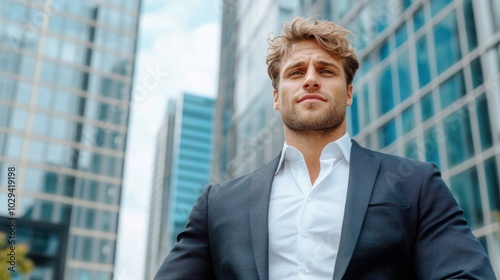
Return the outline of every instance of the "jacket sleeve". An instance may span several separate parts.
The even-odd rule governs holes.
[[[198,199],[191,212],[185,229],[177,236],[177,242],[162,264],[153,280],[168,280],[201,279],[215,279],[211,258],[208,231],[208,194],[212,185],[208,185]]]
[[[482,246],[472,233],[464,217],[463,212],[458,205],[449,189],[441,178],[440,173],[434,164],[430,164],[427,169],[420,194],[419,203],[419,224],[414,254],[415,258],[415,268],[419,279],[496,279],[489,260]]]

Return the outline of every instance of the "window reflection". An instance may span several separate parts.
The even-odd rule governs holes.
[[[447,107],[460,98],[465,96],[466,92],[465,83],[463,73],[461,69],[460,71],[455,74],[439,86],[440,97],[441,105],[442,110]]]
[[[464,216],[473,230],[484,225],[484,221],[479,186],[478,176],[476,166],[469,169],[454,176],[450,180],[450,187],[459,205],[464,211]]]
[[[435,163],[439,168],[440,166],[439,151],[439,139],[438,139],[435,126],[432,126],[424,132],[424,141],[425,155],[425,159],[427,162],[431,162]]]
[[[383,126],[381,128],[379,131],[379,147],[382,148],[389,145],[390,144],[395,141],[396,137],[396,126],[394,118],[387,123]]]
[[[452,167],[471,157],[474,154],[471,128],[469,118],[469,112],[466,106],[451,114],[443,120],[443,123],[446,140],[446,148],[449,167]]]
[[[419,83],[420,88],[421,88],[429,83],[431,79],[428,51],[427,44],[426,36],[425,35],[421,37],[421,38],[417,40],[416,45],[417,68],[418,69]]]
[[[380,103],[380,111],[381,115],[386,113],[394,107],[394,96],[392,88],[392,81],[390,65],[387,65],[382,71],[379,75],[378,82],[380,100],[379,105]]]
[[[437,65],[438,74],[441,74],[443,72],[460,59],[461,55],[460,48],[459,36],[455,10],[446,17],[435,26],[433,30],[434,34],[435,49],[436,57],[440,59],[436,61]]]

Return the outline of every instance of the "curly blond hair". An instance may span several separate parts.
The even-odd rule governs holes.
[[[284,25],[282,34],[268,40],[269,47],[266,61],[268,73],[274,89],[278,89],[280,68],[283,60],[288,54],[290,48],[293,44],[303,40],[313,40],[323,49],[335,58],[339,58],[343,65],[346,76],[346,82],[349,86],[352,82],[356,71],[359,67],[359,62],[355,54],[354,46],[348,36],[353,35],[350,31],[331,22],[314,18],[304,19],[306,18],[297,17]]]

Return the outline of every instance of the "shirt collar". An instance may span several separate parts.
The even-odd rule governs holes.
[[[342,155],[349,164],[350,160],[350,153],[352,145],[350,135],[346,132],[343,136],[335,141],[328,144],[323,150],[321,155],[321,159],[323,159],[334,156],[336,147],[338,147]],[[287,145],[285,141],[282,151],[279,163],[275,173],[275,176],[282,167],[285,160],[293,161],[294,160],[303,160],[303,155],[299,150],[292,146]]]

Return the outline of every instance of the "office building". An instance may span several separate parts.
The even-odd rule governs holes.
[[[149,221],[147,240],[145,271],[145,279],[152,279],[165,257],[168,251],[169,237],[170,235],[167,218],[170,197],[172,164],[173,157],[175,118],[175,113],[176,104],[175,100],[169,100],[167,106],[166,115],[157,134],[155,154],[155,159],[153,179],[153,183],[150,200]]]
[[[150,219],[148,237],[148,246],[146,256],[146,268],[145,275],[146,279],[152,279],[161,264],[175,242],[179,232],[184,229],[189,215],[194,204],[204,188],[210,180],[212,157],[212,136],[214,99],[206,97],[185,93],[177,99],[175,105],[171,100],[168,105],[166,118],[161,127],[157,137],[156,160],[151,198]]]
[[[113,276],[124,162],[135,55],[140,1],[82,1],[52,0],[40,1],[18,0],[0,0],[0,120],[0,205],[7,201],[7,167],[16,168],[16,207],[15,214],[18,219],[17,242],[30,246],[28,257],[36,263],[29,279],[99,279],[112,280]],[[7,207],[1,207],[0,213],[3,219],[7,216]],[[20,275],[14,279],[23,279]]]
[[[353,103],[347,114],[349,134],[366,147],[384,152],[436,163],[442,171],[442,175],[462,208],[473,231],[489,254],[497,275],[500,275],[500,192],[499,188],[500,136],[500,3],[494,0],[378,0],[338,1],[318,0],[284,1],[226,1],[232,8],[226,11],[224,29],[234,28],[234,34],[223,36],[222,49],[234,48],[233,55],[222,58],[219,95],[224,101],[232,98],[232,102],[219,104],[217,126],[230,127],[229,131],[216,127],[215,144],[214,179],[219,180],[233,177],[250,171],[278,153],[282,146],[283,139],[281,125],[272,109],[272,86],[267,74],[265,59],[268,33],[280,33],[283,22],[297,16],[319,16],[345,26],[354,33],[353,40],[361,66],[355,78]],[[225,141],[232,144],[231,148],[216,144]],[[230,76],[232,83],[224,82]],[[223,153],[224,149],[233,153]]]

